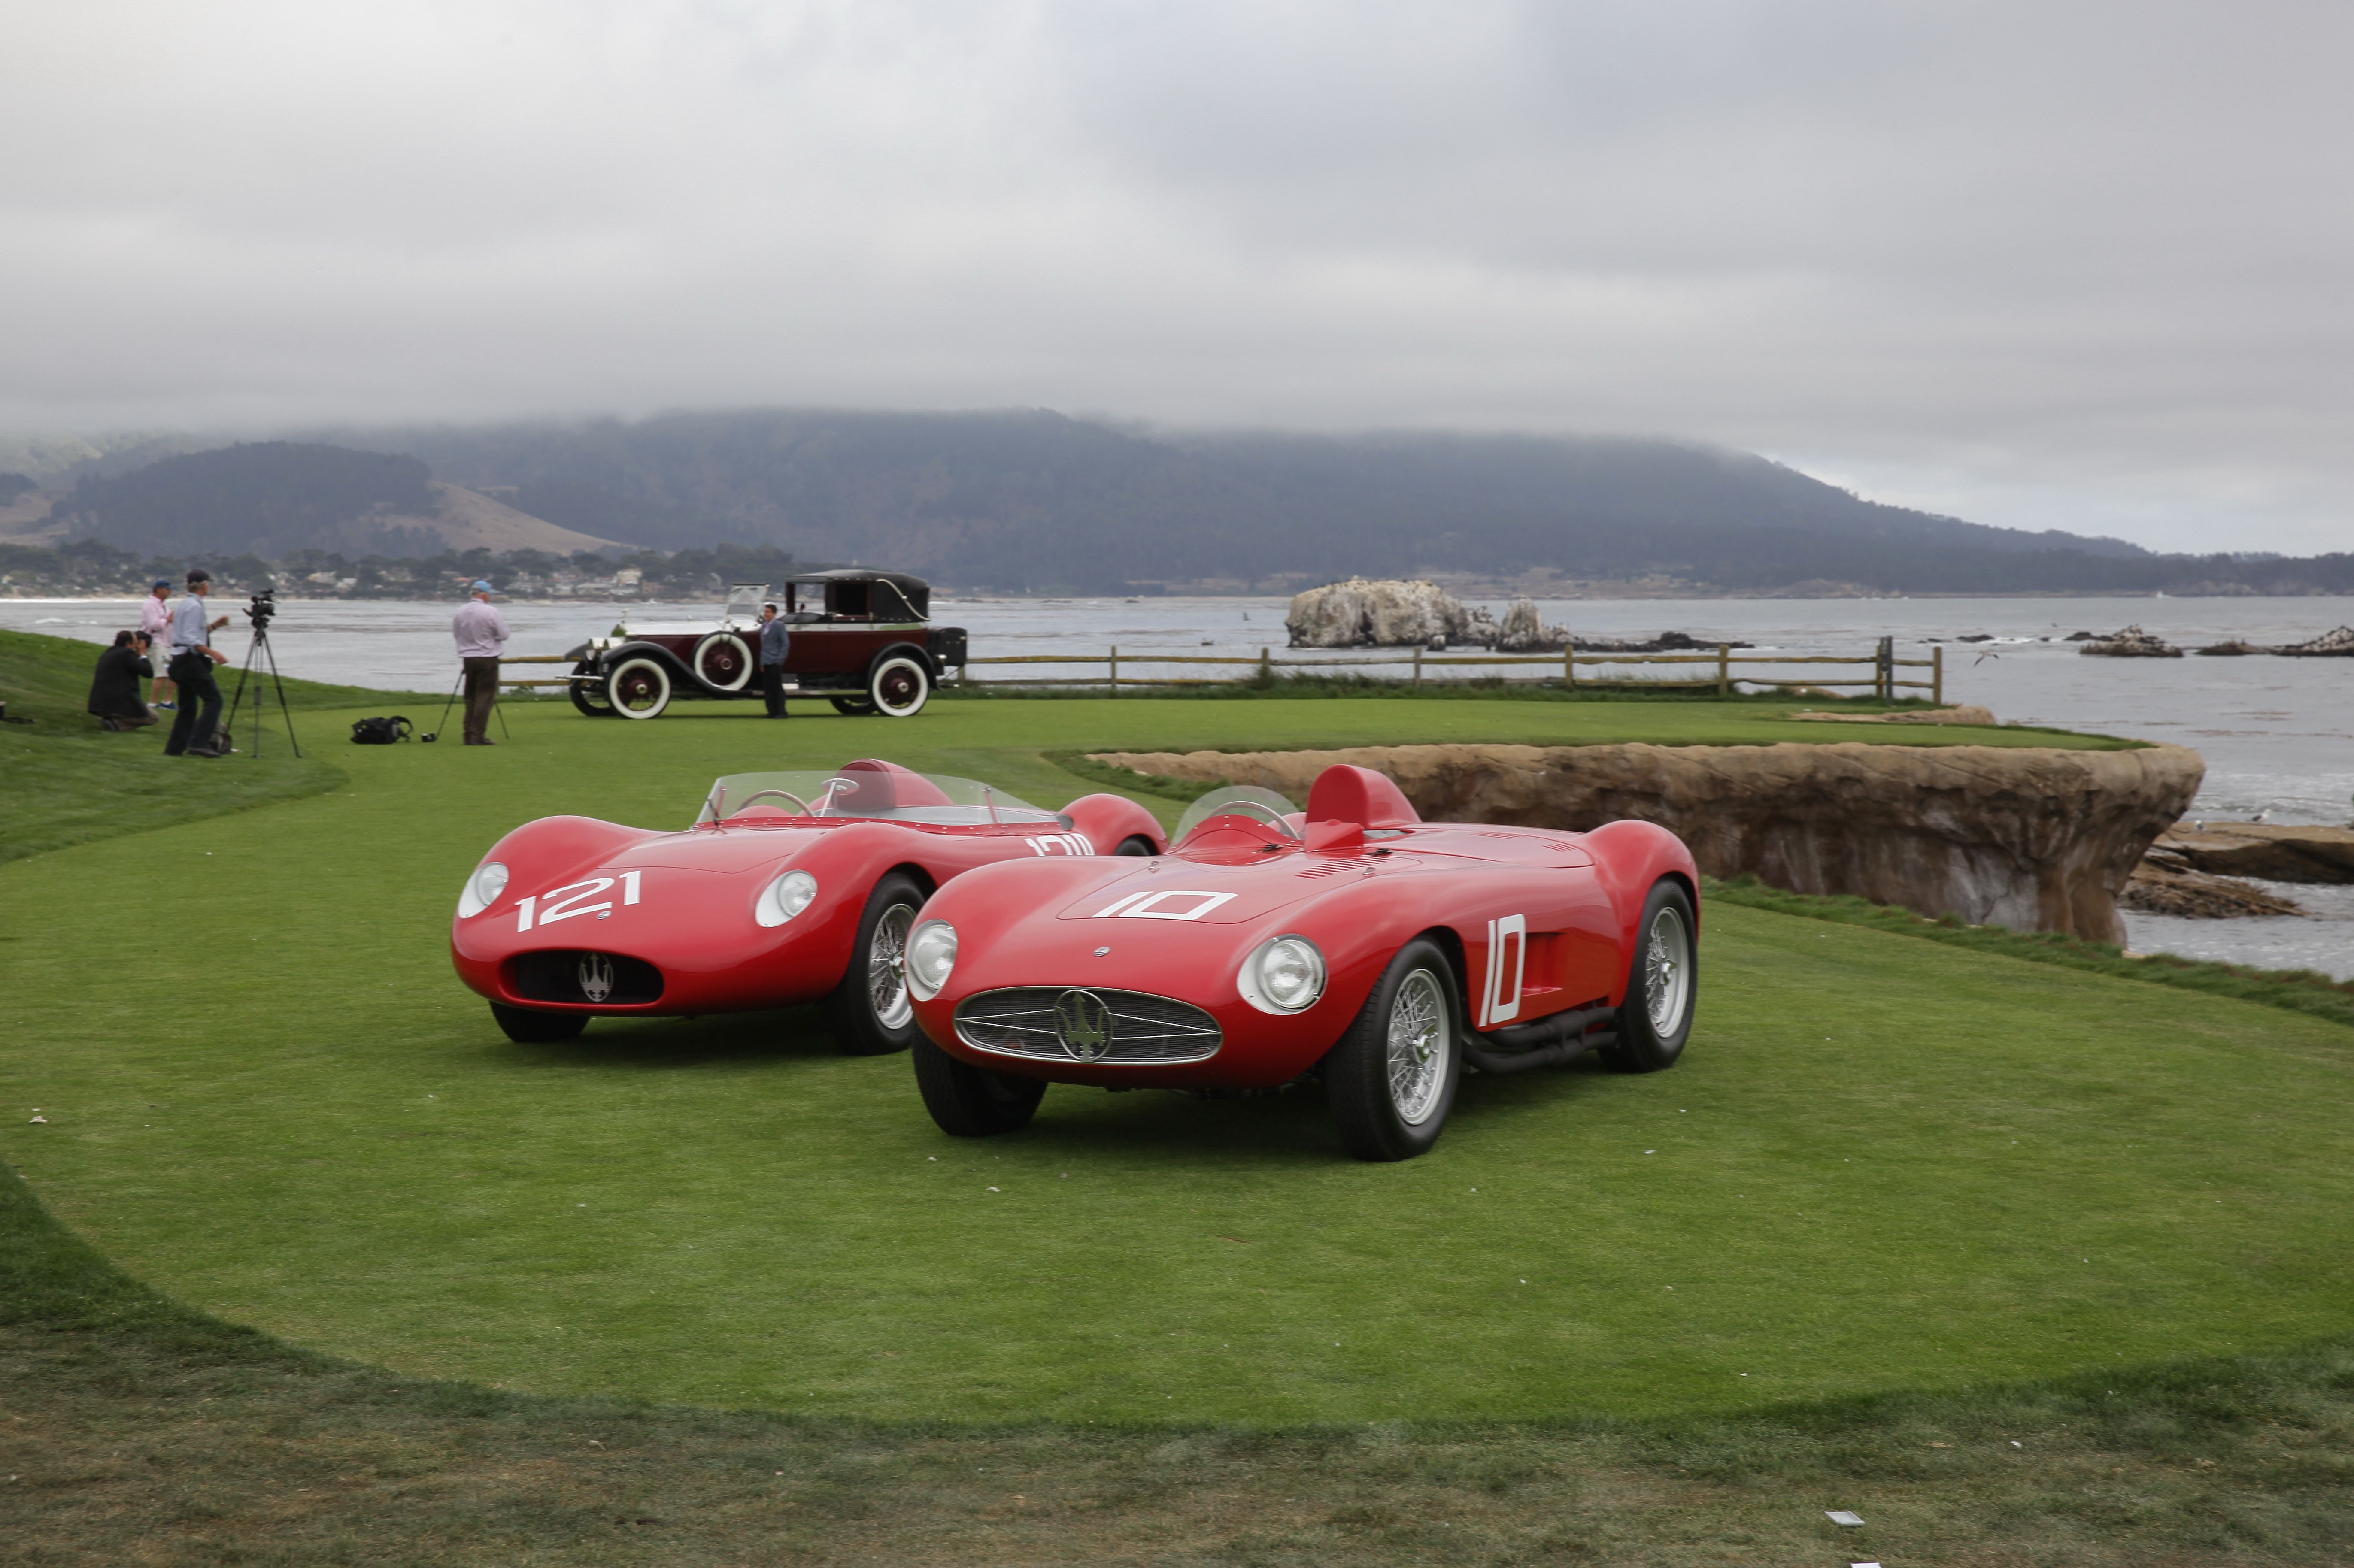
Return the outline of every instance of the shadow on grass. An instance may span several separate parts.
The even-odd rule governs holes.
[[[517,1061],[550,1066],[658,1069],[790,1058],[835,1058],[841,1054],[817,1006],[695,1017],[598,1018],[574,1041],[534,1044],[500,1043]]]

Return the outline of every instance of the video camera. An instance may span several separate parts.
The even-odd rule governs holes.
[[[244,612],[256,631],[264,631],[277,611],[273,588],[266,588],[253,593]]]

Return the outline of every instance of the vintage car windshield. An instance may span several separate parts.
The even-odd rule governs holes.
[[[773,771],[724,776],[714,782],[696,818],[696,825],[807,818],[873,820],[954,826],[1017,823],[1060,823],[1058,816],[980,781],[950,776],[863,770],[854,766],[840,771]]]
[[[1252,827],[1297,840],[1302,835],[1290,820],[1299,809],[1278,792],[1257,787],[1225,786],[1199,797],[1182,817],[1170,842],[1180,846],[1199,828],[1220,818],[1238,818]]]

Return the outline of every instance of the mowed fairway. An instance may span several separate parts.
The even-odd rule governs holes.
[[[909,724],[689,708],[650,726],[584,721],[552,705],[517,710],[510,746],[331,749],[351,783],[334,793],[0,865],[0,1148],[61,1215],[131,1271],[186,1301],[309,1346],[404,1370],[504,1386],[911,1420],[1291,1423],[1702,1410],[2276,1347],[2348,1328],[2354,1179],[2354,1034],[2287,1012],[1720,905],[1705,913],[1700,1025],[1682,1065],[1653,1077],[1581,1070],[1470,1083],[1436,1153],[1394,1167],[1347,1160],[1313,1094],[1236,1104],[1055,1088],[1027,1134],[978,1144],[941,1137],[922,1112],[905,1059],[835,1056],[813,1012],[597,1025],[565,1047],[515,1047],[449,974],[446,927],[461,878],[505,827],[557,810],[678,825],[718,771],[831,765],[864,753],[989,779],[1048,806],[1091,789],[1038,758],[1051,748],[1708,737],[1705,706],[1327,702],[943,704]],[[1819,728],[1728,714],[1766,738],[1827,738]],[[343,726],[305,715],[322,744]]]

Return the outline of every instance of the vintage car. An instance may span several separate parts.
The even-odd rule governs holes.
[[[896,572],[843,568],[798,576],[784,584],[780,599],[764,584],[735,584],[718,621],[616,626],[611,635],[581,644],[564,655],[577,662],[569,678],[570,699],[584,715],[650,719],[661,715],[673,700],[760,698],[758,662],[760,608],[779,601],[792,631],[784,689],[788,696],[825,696],[843,714],[909,717],[921,710],[948,669],[962,667],[968,653],[965,630],[929,625],[929,586],[921,578]]]
[[[917,773],[885,761],[862,758],[833,772],[753,772],[719,778],[684,832],[636,828],[575,815],[539,819],[505,834],[464,881],[451,925],[451,955],[460,979],[489,1001],[494,1019],[514,1041],[546,1044],[577,1037],[591,1016],[704,1015],[823,1001],[837,1044],[850,1054],[903,1050],[916,1035],[902,971],[906,936],[926,899],[951,879],[1002,860],[1151,855],[1165,847],[1161,827],[1142,808],[1118,795],[1088,794],[1054,813],[973,780]]]
[[[1505,1074],[1565,1062],[1592,1048],[1619,1071],[1658,1071],[1677,1060],[1692,1025],[1699,879],[1684,843],[1655,824],[1623,820],[1587,832],[1424,822],[1390,779],[1365,768],[1336,765],[1316,779],[1304,814],[1272,791],[1225,788],[1201,798],[1180,822],[1172,852],[1143,862],[1017,862],[982,869],[943,888],[910,930],[906,969],[918,1024],[913,1066],[926,1107],[945,1132],[977,1138],[1026,1126],[1049,1083],[1207,1091],[1259,1091],[1320,1075],[1346,1150],[1373,1161],[1406,1159],[1430,1149],[1446,1123],[1464,1067]]]

